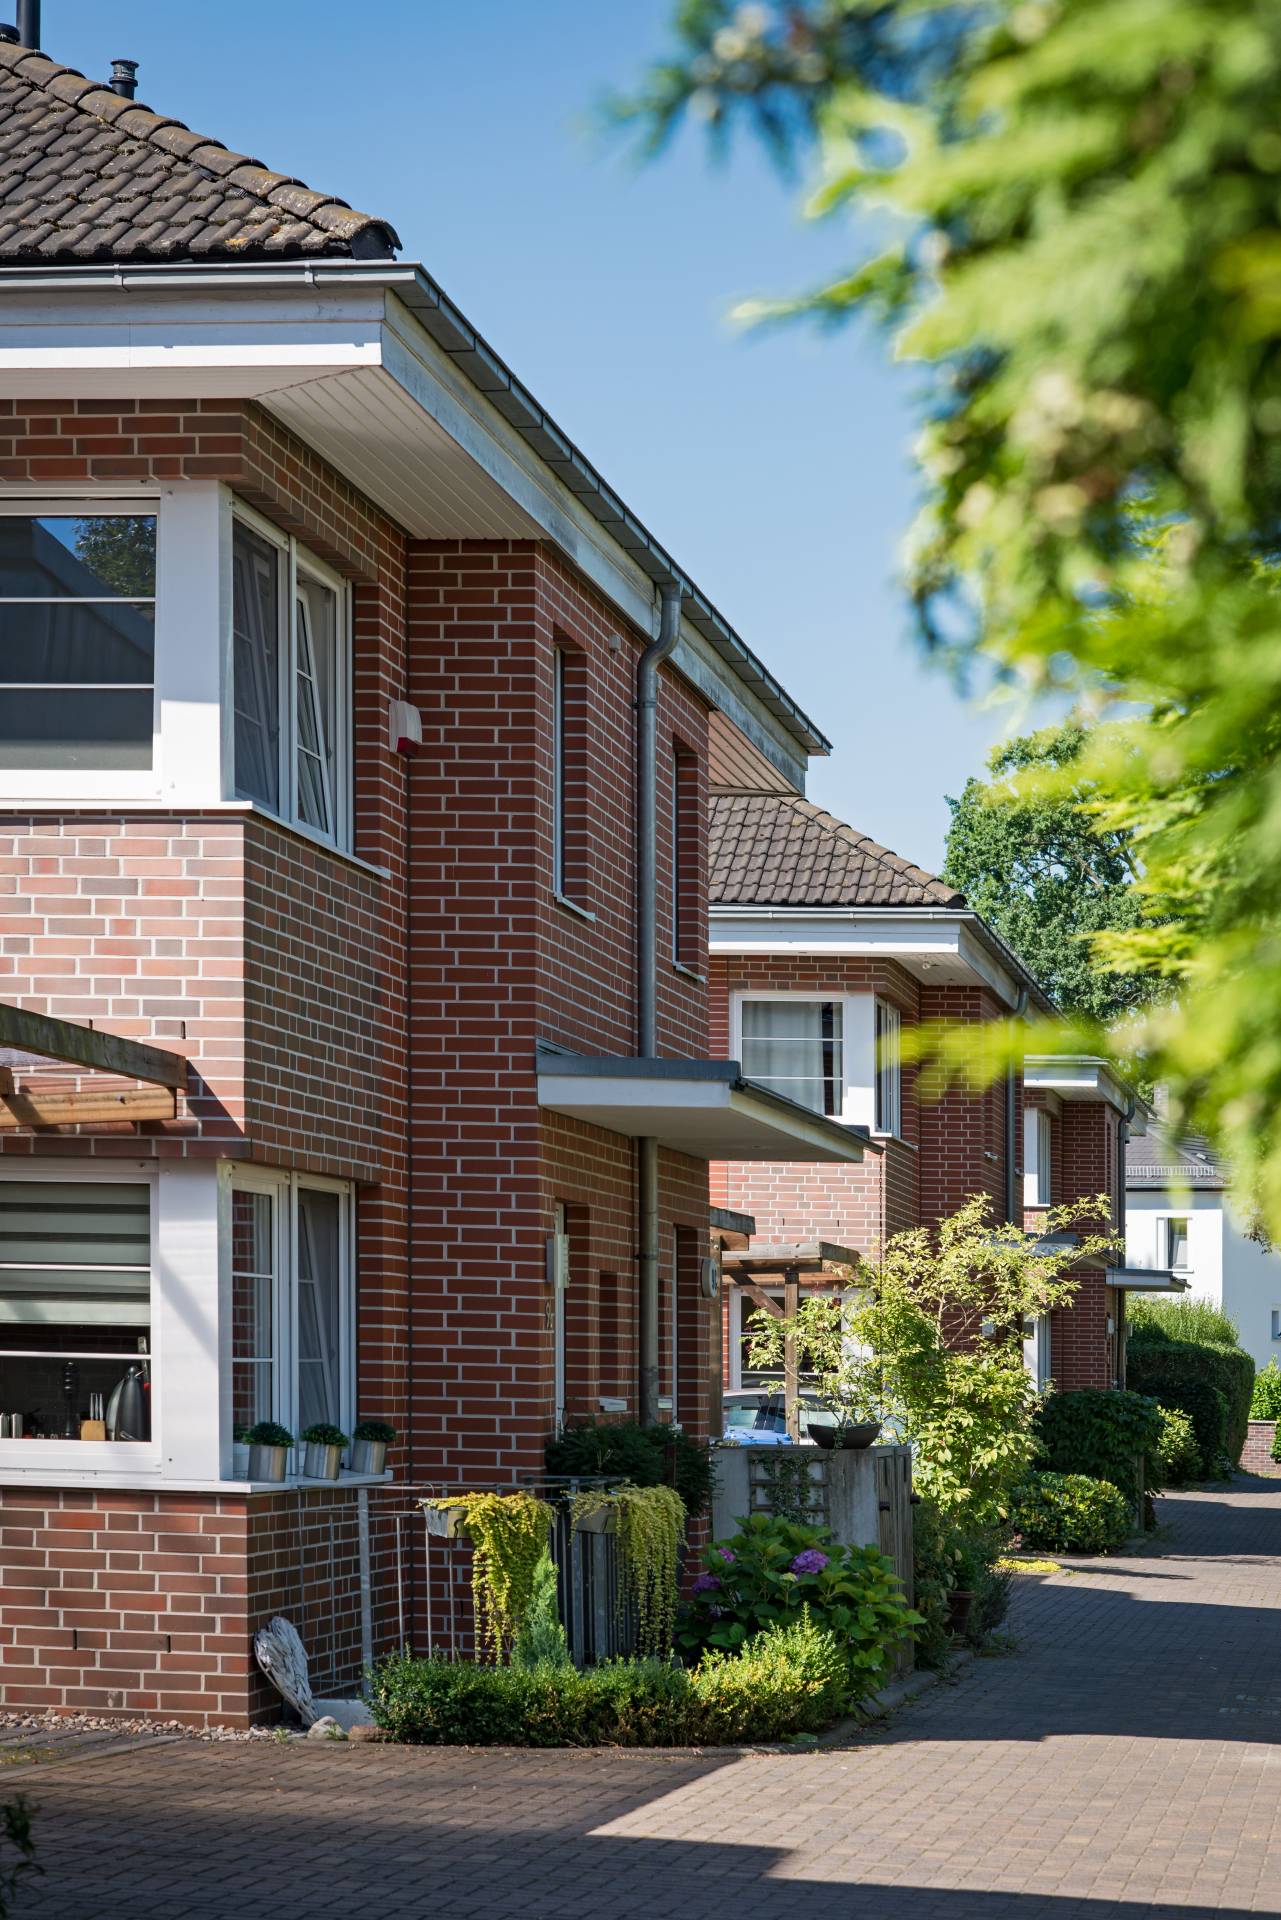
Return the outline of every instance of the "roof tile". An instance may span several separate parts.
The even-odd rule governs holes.
[[[7,217],[0,231],[0,253],[8,261],[206,258],[246,258],[309,255],[350,256],[357,241],[362,255],[389,254],[400,244],[391,225],[247,157],[26,48],[0,42],[0,201]]]
[[[715,792],[711,797],[709,858],[711,902],[717,904],[904,907],[965,907],[964,896],[942,881],[857,832],[822,809],[793,793]]]

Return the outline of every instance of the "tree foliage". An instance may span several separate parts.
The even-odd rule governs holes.
[[[891,1237],[878,1257],[849,1274],[849,1286],[840,1294],[810,1296],[792,1320],[754,1315],[751,1330],[763,1353],[774,1353],[789,1333],[808,1346],[822,1375],[836,1375],[847,1355],[862,1407],[875,1412],[915,1447],[914,1484],[950,1520],[979,1532],[1001,1524],[1012,1489],[1030,1468],[1037,1446],[1033,1421],[1038,1399],[1023,1359],[1023,1322],[1069,1304],[1079,1283],[1070,1268],[1108,1250],[1113,1243],[1104,1235],[1086,1234],[1059,1250],[1040,1249],[1017,1226],[992,1224],[989,1203],[979,1195],[933,1229],[914,1229]],[[1076,1229],[1090,1217],[1108,1218],[1107,1201],[1047,1212],[1045,1235]]]
[[[897,353],[918,365],[924,505],[909,560],[909,588],[926,641],[960,659],[979,647],[1021,686],[1079,698],[1091,720],[1089,742],[1063,786],[1086,777],[1103,827],[1133,837],[1149,918],[1098,934],[1097,950],[1111,969],[1161,972],[1172,992],[1144,1017],[1141,1043],[1174,1096],[1175,1115],[1216,1137],[1274,1228],[1281,1223],[1281,953],[1281,611],[1275,567],[1281,452],[1281,10],[1277,0],[839,0],[787,0],[735,8],[722,0],[686,0],[676,15],[676,47],[625,106],[654,146],[690,111],[720,131],[749,118],[778,153],[811,160],[815,216],[878,208],[877,251],[855,255],[838,279],[761,311],[841,320],[868,313],[892,330]]]
[[[969,779],[960,798],[948,800],[952,815],[942,875],[1009,943],[1044,989],[1069,1016],[1107,1026],[1158,996],[1163,984],[1156,973],[1124,972],[1101,965],[1091,949],[1093,935],[1137,928],[1146,921],[1131,831],[1105,828],[1090,812],[1095,787],[1075,776],[1088,737],[1082,728],[1067,724],[1003,743],[989,757],[990,780]],[[1069,790],[1038,791],[1021,778],[1029,771],[1066,772],[1075,782]]]

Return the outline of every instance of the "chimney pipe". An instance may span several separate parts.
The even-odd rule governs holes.
[[[40,46],[41,32],[41,13],[40,0],[18,0],[17,13],[18,41],[22,46],[38,51]]]
[[[136,94],[138,61],[126,59],[115,59],[112,63],[112,69],[109,85],[112,91],[124,98],[133,100]]]

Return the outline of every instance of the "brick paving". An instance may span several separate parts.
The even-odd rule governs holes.
[[[800,1754],[702,1755],[412,1750],[365,1746],[125,1742],[114,1751],[58,1745],[27,1766],[8,1748],[3,1789],[21,1785],[34,1801],[45,1880],[21,1899],[15,1920],[295,1920],[334,1913],[478,1920],[794,1920],[820,1912],[844,1920],[1177,1920],[1281,1911],[1281,1485],[1241,1478],[1231,1488],[1162,1502],[1163,1537],[1144,1553],[1021,1583],[1011,1624],[1018,1651],[979,1661],[852,1746]]]

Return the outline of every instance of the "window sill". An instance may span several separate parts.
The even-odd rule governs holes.
[[[705,974],[681,961],[672,961],[672,971],[686,979],[701,986],[706,986],[707,979]]]
[[[899,1146],[912,1153],[919,1153],[920,1149],[917,1144],[909,1141],[900,1135],[872,1129],[870,1138]]]
[[[597,915],[561,893],[553,891],[552,897],[555,904],[571,915],[589,924],[596,924]]]
[[[213,1495],[332,1489],[381,1487],[393,1484],[390,1471],[382,1475],[342,1474],[338,1481],[315,1480],[293,1475],[280,1482],[230,1478],[209,1480],[186,1477],[166,1478],[158,1467],[151,1470],[104,1467],[72,1470],[36,1465],[24,1469],[0,1461],[0,1487],[37,1487],[113,1491],[134,1491],[165,1494],[197,1493]]]

